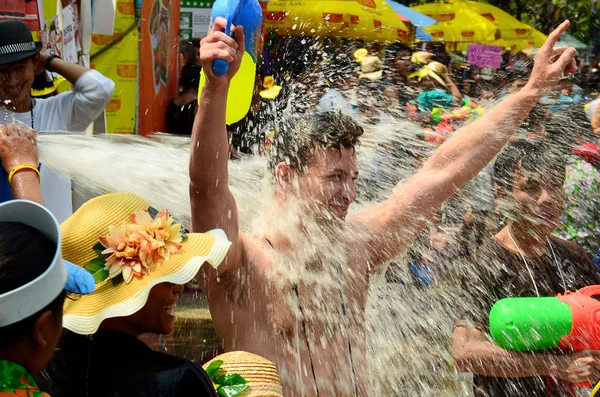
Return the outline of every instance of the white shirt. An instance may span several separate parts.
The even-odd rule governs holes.
[[[80,132],[85,131],[92,122],[101,115],[109,101],[111,100],[115,85],[113,81],[94,70],[90,70],[80,77],[73,86],[73,90],[45,99],[36,99],[33,109],[33,126],[31,111],[19,113],[10,111],[0,107],[0,124],[21,123],[28,127],[32,127],[37,131],[63,131]],[[41,187],[42,195],[47,208],[54,214],[59,222],[66,220],[73,213],[71,182],[69,178],[58,174],[42,165],[40,172],[42,180]]]
[[[80,132],[85,131],[92,121],[101,115],[105,107],[111,99],[115,85],[113,81],[94,70],[90,70],[80,77],[73,86],[73,91],[62,93],[56,96],[45,99],[36,99],[33,111],[33,126],[30,111],[17,113],[0,107],[0,124],[5,125],[11,123],[19,122],[38,131],[63,131]]]

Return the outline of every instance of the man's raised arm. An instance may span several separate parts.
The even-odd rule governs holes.
[[[569,22],[565,20],[550,36],[538,53],[530,80],[522,90],[506,99],[483,116],[459,130],[452,138],[442,145],[424,165],[422,169],[405,184],[397,189],[387,201],[357,213],[351,220],[363,225],[374,233],[373,241],[368,245],[371,251],[370,262],[374,267],[405,252],[446,200],[482,170],[501,150],[515,131],[526,118],[533,107],[547,91],[555,87],[559,79],[566,73],[576,72],[574,57],[577,52],[573,49],[554,49],[557,39],[569,28]]]
[[[202,91],[199,108],[195,121],[192,134],[190,165],[190,191],[192,222],[192,232],[204,232],[217,228],[223,229],[232,243],[226,259],[218,269],[218,275],[241,262],[243,251],[240,237],[236,202],[228,186],[228,141],[226,127],[226,106],[228,91],[231,79],[239,68],[244,50],[244,36],[241,26],[235,29],[235,39],[224,34],[226,20],[218,18],[215,22],[211,33],[201,43],[200,57],[207,80]],[[217,76],[212,73],[212,65],[217,58],[229,61],[229,70],[225,76]]]

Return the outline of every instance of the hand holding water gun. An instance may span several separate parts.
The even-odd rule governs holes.
[[[242,119],[249,111],[252,101],[254,89],[262,19],[262,10],[257,0],[217,0],[213,5],[211,20],[213,24],[211,33],[201,42],[200,57],[203,68],[203,72],[201,77],[198,98],[201,97],[205,82],[218,85],[229,84],[227,103],[227,124],[232,124]]]
[[[556,371],[570,372],[573,380],[585,378],[597,381],[600,377],[600,323],[600,284],[584,288],[576,292],[567,292],[556,297],[516,298],[508,298],[498,301],[490,310],[490,333],[495,343],[503,349],[521,352],[529,352],[556,348],[569,351],[582,352],[581,357],[569,357],[571,364],[565,368],[557,368]],[[569,374],[556,374],[567,381]],[[583,387],[590,387],[589,382],[577,384]],[[600,384],[598,384],[593,395],[600,389]]]
[[[203,70],[209,83],[229,82],[237,72],[239,70],[245,48],[243,26],[234,26],[234,38],[224,32],[228,23],[224,18],[218,17],[215,20],[210,34],[201,41],[200,58]],[[220,73],[215,74],[215,69]]]

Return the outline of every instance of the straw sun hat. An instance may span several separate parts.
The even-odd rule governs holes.
[[[64,327],[76,333],[86,335],[95,333],[103,320],[108,318],[128,316],[138,311],[145,305],[150,291],[155,285],[166,282],[177,284],[185,284],[195,277],[204,262],[208,262],[215,268],[222,262],[230,246],[224,231],[216,230],[206,233],[191,233],[186,235],[177,222],[170,218],[167,211],[156,212],[143,198],[127,193],[103,195],[87,202],[61,225],[63,258],[87,269],[96,278],[96,287],[93,294],[66,300],[63,321]]]
[[[283,391],[278,372],[274,363],[260,356],[250,353],[239,351],[227,353],[220,355],[208,362],[203,366],[213,381],[223,375],[232,374],[238,374],[242,376],[247,383],[247,388],[240,394],[235,396],[244,397],[283,397]],[[214,375],[209,368],[219,368]]]

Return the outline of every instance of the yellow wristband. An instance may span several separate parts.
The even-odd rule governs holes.
[[[35,171],[38,175],[39,182],[41,183],[41,176],[39,171],[37,167],[30,165],[21,165],[14,168],[13,168],[9,174],[8,179],[9,185],[13,186],[12,185],[12,179],[14,175],[18,172],[26,169]]]

